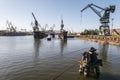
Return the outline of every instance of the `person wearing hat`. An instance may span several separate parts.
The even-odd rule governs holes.
[[[96,49],[93,47],[91,47],[89,51],[86,51],[83,53],[82,60],[86,60],[88,64],[95,64],[95,63],[97,60],[97,56]]]
[[[96,49],[93,47],[91,47],[88,53],[89,53],[89,57],[90,57],[88,61],[89,64],[91,65],[95,65],[96,64],[98,59],[97,56]]]
[[[85,51],[83,54],[82,59],[82,61],[80,61],[80,65],[81,63],[80,67],[79,72],[83,72],[83,67],[84,69],[85,65],[90,66],[96,65],[94,64],[97,62],[97,58],[96,49],[93,47],[91,47],[89,51]]]

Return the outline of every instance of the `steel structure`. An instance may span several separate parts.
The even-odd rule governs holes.
[[[8,27],[6,28],[10,30],[8,31],[15,32],[16,32],[16,27],[13,26],[12,23],[7,20],[6,23]]]
[[[35,31],[39,31],[39,26],[38,28],[39,25],[37,20],[33,13],[32,14],[32,15],[35,21],[34,22],[33,30]]]
[[[84,10],[86,10],[87,8],[91,8],[100,17],[100,23],[101,23],[101,25],[99,28],[101,34],[103,34],[103,35],[110,35],[109,18],[110,18],[110,13],[114,13],[115,10],[115,5],[111,5],[109,7],[106,7],[106,8],[102,8],[94,4],[89,4],[86,7],[81,10],[82,13]],[[100,11],[96,10],[99,9]],[[104,12],[103,12],[104,11]],[[103,12],[103,13],[102,12]]]

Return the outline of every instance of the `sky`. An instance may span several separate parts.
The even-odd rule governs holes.
[[[19,29],[23,29],[32,30],[31,22],[34,22],[34,20],[31,13],[33,12],[40,25],[43,27],[46,25],[44,24],[48,24],[47,30],[48,29],[54,24],[55,24],[55,30],[59,30],[60,28],[61,20],[61,16],[63,16],[64,26],[65,24],[64,29],[69,30],[75,32],[80,32],[84,30],[85,29],[98,29],[100,25],[99,18],[90,8],[86,9],[85,11],[81,13],[80,11],[88,4],[90,4],[92,3],[103,8],[108,7],[110,6],[108,5],[116,5],[116,9],[115,12],[110,14],[110,27],[112,24],[112,18],[114,18],[113,23],[113,28],[120,28],[120,0],[0,0],[0,30],[6,29],[7,25],[6,24],[7,19],[9,21]]]

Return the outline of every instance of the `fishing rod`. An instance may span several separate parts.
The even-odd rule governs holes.
[[[77,61],[75,61],[75,63],[60,73],[55,77],[51,80],[56,80],[60,77],[66,72],[77,65]],[[85,49],[89,49],[91,47],[86,47],[88,48],[85,48],[78,50],[70,52],[68,53],[74,53],[82,50],[83,51]]]

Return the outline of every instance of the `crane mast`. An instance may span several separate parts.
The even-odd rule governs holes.
[[[39,26],[38,22],[33,13],[32,14],[32,15],[35,21],[34,22],[33,30],[35,31],[39,31],[39,27],[37,26]]]
[[[81,10],[81,12],[82,12],[88,8],[92,9],[94,13],[95,12],[100,18],[100,20],[101,26],[99,27],[100,33],[101,34],[106,35],[110,35],[109,21],[110,13],[111,12],[112,14],[115,10],[115,5],[110,5],[109,7],[103,8],[100,7],[94,4],[88,4],[86,7]],[[104,13],[103,14],[100,12],[104,11]],[[102,11],[100,11],[96,10],[98,9]],[[95,7],[95,8],[94,9],[94,7]]]

